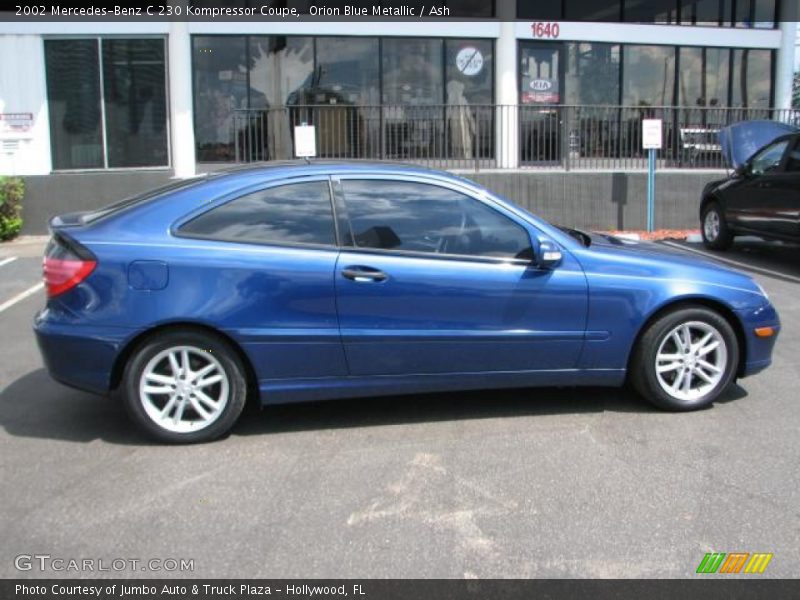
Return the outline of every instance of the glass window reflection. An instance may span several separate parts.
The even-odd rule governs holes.
[[[98,48],[98,41],[94,39],[74,40],[45,40],[45,51],[49,116],[51,131],[52,161],[54,169],[100,168],[104,166],[100,96],[100,82]]]
[[[327,180],[273,187],[243,196],[207,212],[192,220],[180,229],[183,233],[221,240],[254,243],[323,244],[332,246],[335,242],[333,219]]]
[[[168,165],[165,72],[165,47],[163,39],[106,39],[102,41],[103,56],[105,111],[107,130],[108,167],[138,167]]]

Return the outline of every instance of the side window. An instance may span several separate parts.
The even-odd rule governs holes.
[[[361,248],[391,249],[442,254],[514,258],[528,258],[532,256],[530,238],[526,230],[495,210],[468,196],[440,186],[410,182],[379,180],[342,180],[345,200],[356,245]]]
[[[784,153],[788,145],[788,140],[783,140],[767,147],[755,155],[751,160],[751,170],[752,174],[757,175],[777,170],[779,167]]]
[[[197,217],[180,228],[181,233],[230,241],[260,243],[293,243],[334,245],[335,236],[328,181],[315,181],[278,186],[258,191],[232,200]]]

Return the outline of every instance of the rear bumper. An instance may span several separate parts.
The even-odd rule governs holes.
[[[48,311],[45,309],[36,315],[34,322],[34,330],[39,348],[46,368],[54,379],[68,386],[94,393],[105,394],[110,390],[112,369],[125,341],[135,333],[127,329],[90,327],[68,323],[56,322],[48,318]]]

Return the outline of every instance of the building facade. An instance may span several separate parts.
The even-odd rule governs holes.
[[[33,176],[124,173],[129,180],[187,176],[233,162],[292,157],[292,127],[302,122],[316,125],[318,153],[323,156],[389,159],[441,159],[442,166],[515,169],[528,167],[569,168],[569,157],[614,159],[613,169],[620,170],[619,157],[636,157],[637,122],[644,116],[658,116],[676,124],[666,132],[677,152],[686,131],[713,131],[738,116],[790,107],[798,0],[563,0],[559,2],[448,0],[449,19],[358,21],[312,20],[271,21],[231,20],[84,22],[0,21],[0,173]],[[278,3],[309,11],[311,2]],[[349,2],[353,5],[392,6],[391,2]]]

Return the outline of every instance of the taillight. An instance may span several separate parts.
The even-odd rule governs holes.
[[[55,297],[75,287],[87,278],[95,268],[97,263],[95,258],[89,251],[72,240],[56,233],[51,239],[46,249],[43,264],[43,276],[48,297]]]

